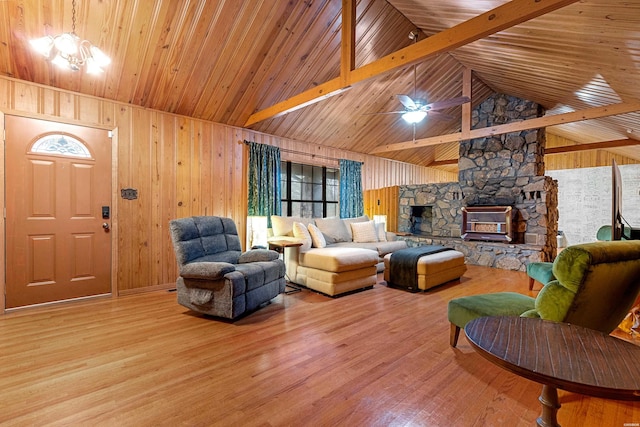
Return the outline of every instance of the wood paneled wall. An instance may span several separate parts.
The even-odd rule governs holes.
[[[548,154],[544,156],[545,170],[560,170],[582,168],[593,167],[610,166],[614,158],[619,165],[630,164],[638,164],[637,160],[618,154],[608,150],[587,150],[585,151],[572,152],[557,154]],[[548,148],[569,146],[578,144],[578,142],[556,135],[547,133],[546,147]]]
[[[55,89],[0,76],[0,111],[5,114],[24,116],[113,130],[113,224],[113,276],[116,294],[126,294],[173,286],[177,275],[176,264],[168,232],[168,221],[173,218],[195,215],[218,215],[234,218],[243,242],[247,205],[247,150],[241,141],[247,140],[279,146],[283,149],[282,158],[308,164],[329,164],[337,166],[337,158],[363,161],[363,186],[365,190],[403,184],[450,181],[457,178],[446,172],[366,155],[279,138],[245,129],[218,124]],[[139,196],[135,201],[122,199],[119,192],[122,188],[136,188]],[[4,224],[0,224],[1,243],[4,248]],[[4,188],[4,170],[2,170],[2,184]]]
[[[392,186],[378,189],[368,190],[364,191],[364,212],[369,218],[373,219],[374,215],[386,215],[386,227],[387,231],[398,232],[398,219],[399,197],[399,186]]]

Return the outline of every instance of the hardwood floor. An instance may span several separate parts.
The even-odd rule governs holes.
[[[417,295],[377,284],[373,289],[333,299],[308,291],[279,296],[268,306],[234,323],[197,316],[177,304],[175,293],[161,292],[82,302],[12,313],[0,317],[0,425],[131,426],[284,426],[533,426],[540,411],[538,397],[542,386],[495,367],[473,351],[463,336],[456,350],[448,346],[449,330],[446,313],[447,300],[458,296],[504,290],[527,293],[527,279],[524,273],[471,266],[462,279]],[[559,422],[564,426],[622,426],[626,423],[640,423],[640,404],[596,399],[560,391]]]

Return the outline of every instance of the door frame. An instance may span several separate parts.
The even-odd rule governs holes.
[[[6,115],[21,117],[31,119],[43,120],[51,122],[106,130],[112,132],[111,143],[111,226],[110,230],[111,238],[111,259],[110,276],[111,298],[118,297],[117,279],[117,269],[118,261],[117,254],[119,225],[118,220],[118,193],[117,189],[118,165],[118,128],[95,125],[90,125],[78,121],[66,120],[56,117],[34,114],[28,114],[0,109],[0,128],[3,134],[0,140],[0,206],[2,214],[0,220],[0,315],[7,314],[5,297],[6,289],[6,246],[6,199],[5,188],[6,182],[5,159],[6,137],[5,133]],[[68,300],[39,304],[38,307],[64,303]],[[103,296],[90,296],[77,299],[105,298]],[[24,308],[13,309],[10,311],[30,309]]]

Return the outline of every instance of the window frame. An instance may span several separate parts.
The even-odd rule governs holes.
[[[339,215],[339,184],[340,180],[339,173],[339,168],[333,168],[322,165],[315,165],[282,160],[281,165],[281,182],[286,187],[282,194],[281,203],[283,216],[292,216],[293,208],[293,203],[308,204],[312,205],[318,203],[322,203],[322,217],[327,217],[328,205],[335,205],[335,212]],[[322,181],[321,200],[313,199],[313,191],[311,191],[312,199],[307,199],[303,198],[297,199],[292,199],[292,173],[293,165],[298,165],[302,168],[306,167],[317,168],[321,168],[322,172]],[[338,192],[336,196],[336,200],[327,200],[327,171],[333,171],[337,179],[336,188]],[[312,216],[314,211],[312,207]]]

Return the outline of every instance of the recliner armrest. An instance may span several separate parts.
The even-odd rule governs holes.
[[[192,262],[184,265],[180,267],[180,276],[188,279],[213,280],[222,279],[224,275],[235,270],[235,266],[232,264],[224,262]]]
[[[239,264],[246,263],[266,261],[273,261],[279,258],[278,252],[272,250],[264,249],[254,249],[248,251],[241,254],[238,261]]]

